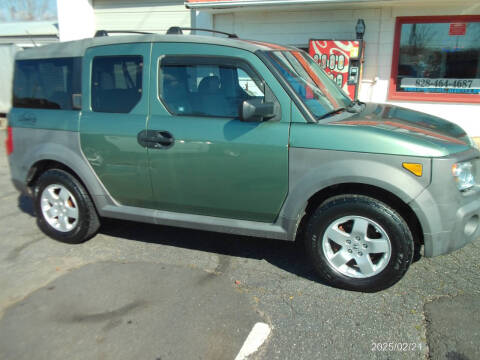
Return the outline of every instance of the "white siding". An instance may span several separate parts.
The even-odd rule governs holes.
[[[306,10],[281,11],[272,7],[247,11],[238,10],[227,13],[218,13],[213,16],[213,24],[216,29],[237,33],[240,37],[303,47],[307,47],[309,38],[341,39],[355,39],[354,29],[358,18],[364,18],[366,25],[365,39],[366,43],[364,73],[359,95],[361,100],[383,103],[389,102],[387,98],[392,59],[395,18],[400,16],[457,15],[480,14],[480,9],[477,1],[459,1],[452,5],[447,2],[438,3],[434,6],[397,3],[396,7],[385,3],[378,3],[374,6],[349,9],[344,6],[334,9],[325,9],[320,6]],[[396,101],[391,103],[443,117],[460,125],[472,136],[480,136],[480,104],[433,103],[404,101]]]
[[[58,30],[56,27],[56,23],[52,21],[30,21],[26,22],[6,22],[0,23],[0,45],[7,45],[14,44],[20,47],[28,47],[44,45],[58,42]]]
[[[95,22],[93,9],[91,0],[57,0],[57,9],[59,32],[60,41],[66,41],[77,40],[87,38],[91,38],[95,32]]]
[[[12,89],[14,66],[14,61],[15,53],[21,50],[20,48],[14,45],[0,45],[0,65],[2,69],[0,73],[0,83],[3,85],[0,89],[0,113],[6,113],[10,110],[11,106],[12,96]]]
[[[158,0],[142,1],[120,0],[94,0],[93,2],[96,24],[96,29],[113,30],[131,30],[164,33],[169,27],[173,26],[190,27],[191,21],[190,10],[186,9],[183,0]]]
[[[241,12],[226,14],[215,14],[214,19],[214,25],[216,29],[234,32],[242,38],[259,40],[302,47],[308,47],[309,38],[345,40],[355,39],[355,26],[358,19],[363,18],[367,25],[365,40],[367,44],[365,56],[369,61],[365,63],[364,78],[374,78],[377,65],[376,61],[378,48],[381,9],[372,8],[357,10],[350,10],[346,9],[336,10],[283,11],[259,11]]]

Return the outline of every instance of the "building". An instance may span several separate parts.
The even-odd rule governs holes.
[[[52,21],[25,21],[21,22],[6,22],[0,23],[0,45],[15,45],[22,48],[45,45],[54,42],[58,42],[58,26],[56,22]]]
[[[102,29],[107,30],[132,30],[163,33],[171,26],[191,27],[193,11],[187,8],[183,0],[64,0],[57,0],[57,8],[60,31],[60,40],[65,41],[78,39],[93,36],[96,30]]]
[[[480,105],[480,3],[476,0],[262,0],[188,0],[184,3],[176,0],[58,0],[60,39],[67,40],[90,36],[98,29],[117,30],[136,30],[163,32],[170,26],[209,28],[235,33],[243,38],[274,42],[308,48],[310,39],[355,39],[355,26],[358,19],[364,19],[366,25],[365,40],[365,59],[359,94],[360,100],[384,103],[391,103],[440,116],[459,124],[472,136],[480,137],[479,115]]]

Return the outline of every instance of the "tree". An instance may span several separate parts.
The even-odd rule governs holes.
[[[55,0],[0,0],[0,19],[4,20],[17,21],[47,20],[52,20],[56,19],[55,6]]]
[[[434,37],[435,37],[436,33],[428,24],[413,24],[411,30],[408,42],[408,45],[415,49],[424,48],[427,44],[431,42]]]

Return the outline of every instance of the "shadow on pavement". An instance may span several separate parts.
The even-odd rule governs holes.
[[[20,194],[18,197],[18,208],[23,212],[33,217],[35,216],[35,213],[32,199],[29,196],[24,194]]]
[[[298,276],[314,281],[319,282],[313,268],[308,263],[302,244],[283,241],[211,232],[158,225],[139,223],[121,220],[107,219],[102,219],[102,226],[99,232],[107,235],[132,240],[178,247],[213,253],[223,255],[256,259],[263,259],[273,265]]]
[[[316,275],[313,268],[308,262],[303,246],[299,241],[294,243],[285,241],[250,237],[182,228],[121,220],[103,218],[101,227],[99,232],[107,235],[131,240],[179,247],[223,255],[256,259],[263,259],[273,265],[286,271],[301,277],[324,284]],[[18,198],[18,208],[31,216],[35,216],[32,198],[21,194]],[[413,263],[421,258],[421,247],[416,245],[414,251]]]
[[[318,281],[313,269],[308,263],[302,244],[262,238],[257,238],[189,229],[113,219],[102,218],[102,225],[99,232],[106,235],[136,241],[179,247],[223,255],[256,259],[264,259],[268,262],[286,271],[314,281]],[[31,216],[35,216],[32,198],[21,194],[18,198],[18,208]]]

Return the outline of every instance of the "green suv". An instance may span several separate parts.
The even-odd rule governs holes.
[[[480,168],[479,152],[461,128],[442,119],[395,106],[352,102],[306,53],[296,48],[239,39],[176,34],[140,34],[94,38],[45,46],[19,52],[15,64],[13,107],[8,116],[7,150],[13,183],[20,191],[32,194],[40,229],[52,238],[69,243],[80,243],[94,236],[104,217],[291,241],[304,241],[307,255],[320,277],[334,286],[359,291],[377,291],[389,287],[401,279],[411,263],[414,251],[424,245],[424,255],[428,257],[448,253],[479,237],[480,206],[479,189],[475,182]]]

